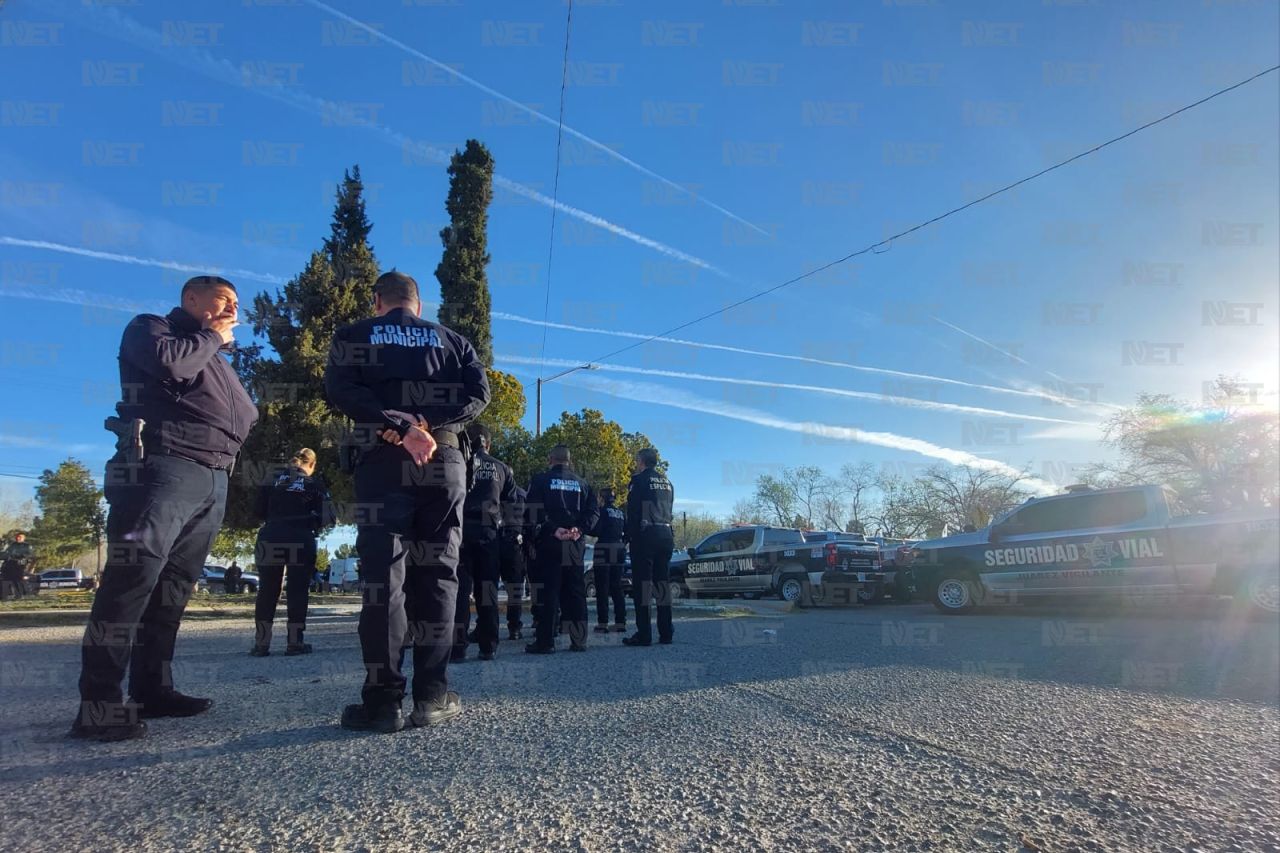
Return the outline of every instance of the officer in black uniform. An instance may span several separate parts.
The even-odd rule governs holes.
[[[236,288],[222,277],[192,277],[182,288],[181,305],[165,316],[139,314],[124,329],[118,358],[123,400],[117,407],[119,418],[107,420],[120,437],[117,453],[107,464],[103,491],[111,509],[106,523],[107,559],[82,643],[81,705],[70,734],[99,741],[143,737],[147,727],[138,717],[191,716],[209,709],[212,700],[184,695],[174,688],[171,668],[178,626],[222,521],[230,471],[259,412],[223,353],[232,348],[238,308]],[[122,702],[121,680],[129,667],[131,703]]]
[[[468,428],[473,446],[477,448],[473,462],[473,481],[465,499],[463,513],[463,535],[459,568],[459,582],[455,623],[455,641],[451,659],[455,662],[465,661],[470,617],[470,593],[474,591],[477,619],[476,640],[482,660],[491,660],[496,656],[498,644],[498,587],[500,575],[500,543],[503,508],[515,502],[514,474],[508,465],[489,454],[491,433],[484,425],[474,424]]]
[[[644,448],[636,454],[636,471],[629,484],[626,517],[631,556],[633,591],[637,632],[622,641],[629,646],[648,646],[652,644],[650,616],[650,602],[656,600],[659,643],[670,644],[673,640],[673,628],[669,568],[674,542],[672,526],[674,490],[666,476],[657,469],[658,455],[654,448]]]
[[[233,560],[232,564],[225,569],[223,581],[224,589],[227,594],[237,594],[240,590],[240,583],[242,576],[242,572],[237,562]]]
[[[26,594],[26,574],[33,555],[32,546],[25,541],[25,533],[17,530],[14,534],[14,541],[8,545],[0,556],[0,600],[8,598],[23,598]]]
[[[401,670],[406,635],[413,646],[413,726],[446,722],[462,713],[458,695],[447,690],[447,666],[452,646],[457,590],[457,574],[467,476],[466,443],[458,436],[465,425],[483,411],[491,398],[484,366],[466,338],[443,326],[421,319],[417,282],[409,276],[395,271],[382,274],[374,285],[376,316],[341,328],[334,337],[325,376],[326,392],[331,403],[355,422],[355,445],[360,455],[354,471],[358,532],[356,543],[364,589],[359,631],[366,673],[361,702],[344,708],[343,727],[391,733],[405,727],[401,706],[407,681]]]
[[[614,615],[613,632],[623,633],[626,629],[626,605],[622,584],[625,561],[625,513],[614,505],[614,491],[610,488],[603,488],[601,492],[601,511],[598,523],[591,533],[596,539],[593,564],[595,579],[597,623],[595,633],[605,633],[609,632],[609,602],[613,602]]]
[[[310,592],[316,569],[316,536],[333,521],[328,490],[323,478],[315,476],[317,457],[311,448],[302,448],[293,456],[287,469],[259,487],[256,509],[264,523],[258,534],[254,557],[259,577],[255,606],[255,638],[250,654],[259,658],[269,655],[274,618],[282,588],[287,574],[287,631],[285,655],[310,654],[312,646],[304,641],[305,624]]]
[[[507,598],[506,615],[509,640],[523,639],[523,607],[527,574],[527,543],[528,537],[524,524],[524,515],[527,492],[516,485],[512,502],[503,505],[503,522],[500,545],[500,572]]]
[[[536,639],[525,647],[528,653],[547,654],[554,651],[554,625],[558,603],[561,618],[569,622],[570,651],[586,651],[587,617],[583,560],[585,545],[583,535],[595,527],[599,517],[598,503],[589,485],[572,470],[570,449],[564,445],[556,445],[549,454],[549,469],[533,476],[526,501],[526,524],[533,531],[534,567],[530,574],[535,589]]]

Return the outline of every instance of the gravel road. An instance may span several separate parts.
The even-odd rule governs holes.
[[[248,620],[191,621],[179,634],[178,686],[216,699],[215,709],[198,719],[153,721],[146,741],[87,745],[63,737],[75,707],[79,631],[72,627],[0,627],[0,848],[12,850],[644,850],[1280,850],[1280,633],[1274,621],[1246,621],[1211,603],[1127,615],[1074,609],[1006,611],[947,618],[919,605],[680,619],[675,646],[622,648],[615,634],[582,655],[527,656],[507,642],[494,663],[467,662],[449,670],[464,703],[464,718],[447,726],[386,736],[349,733],[336,726],[341,705],[356,699],[362,674],[351,612],[317,615],[307,635],[318,651],[309,657],[250,659]]]

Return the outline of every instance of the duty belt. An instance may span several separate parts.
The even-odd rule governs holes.
[[[450,447],[456,449],[460,449],[460,442],[457,433],[452,431],[442,429],[440,430],[430,431],[438,446]]]

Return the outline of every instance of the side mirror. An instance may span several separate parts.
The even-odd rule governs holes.
[[[697,554],[696,546],[690,545],[686,550],[689,557],[691,559],[695,558]]]

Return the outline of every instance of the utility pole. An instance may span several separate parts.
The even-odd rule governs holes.
[[[541,435],[541,391],[542,385],[553,381],[578,370],[595,370],[599,368],[599,365],[588,363],[569,368],[544,380],[540,378],[536,379],[535,410],[535,438]]]

